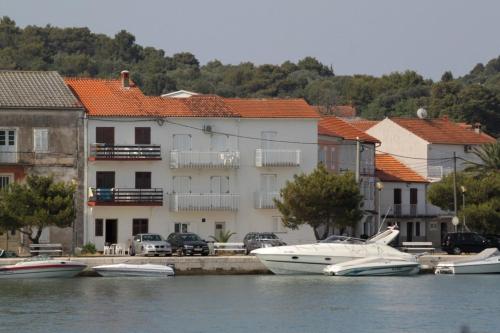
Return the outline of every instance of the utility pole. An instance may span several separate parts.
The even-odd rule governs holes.
[[[359,137],[356,137],[356,151],[355,176],[356,183],[359,183],[360,181],[360,142]]]
[[[456,176],[456,152],[453,152],[453,187],[454,205],[454,217],[457,217],[457,195]],[[456,225],[455,228],[456,229],[457,229]]]

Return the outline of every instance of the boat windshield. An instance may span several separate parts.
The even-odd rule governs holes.
[[[41,254],[43,255],[39,255],[31,257],[30,257],[24,260],[24,262],[42,261],[50,260],[54,258],[50,256],[45,254]]]
[[[335,243],[354,244],[364,244],[365,240],[357,238],[345,236],[332,235],[321,241],[319,242],[322,243]]]

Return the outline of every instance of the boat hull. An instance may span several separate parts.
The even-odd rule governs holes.
[[[353,257],[335,257],[332,263],[332,256],[320,255],[316,256],[310,255],[305,255],[297,256],[293,255],[261,254],[257,254],[257,256],[262,263],[273,273],[279,275],[293,275],[316,274],[323,274],[323,270],[328,266],[334,263],[338,263],[356,259]]]
[[[98,274],[104,277],[167,277],[175,275],[174,271],[171,267],[167,266],[157,265],[128,265],[118,264],[116,265],[107,265],[97,266],[93,268]]]
[[[29,267],[31,266],[19,267],[15,267],[16,265],[0,268],[0,279],[21,279],[44,278],[65,278],[74,277],[86,268],[86,265],[80,264],[56,264],[52,265],[44,265]]]
[[[500,274],[500,262],[493,262],[491,263],[476,263],[453,265],[455,264],[439,264],[436,268],[436,274]]]
[[[378,264],[368,265],[362,265],[350,267],[342,267],[342,265],[337,265],[329,266],[325,269],[324,273],[327,275],[344,276],[405,276],[414,275],[418,273],[420,269],[418,263],[398,263],[394,264],[389,263],[377,265]]]

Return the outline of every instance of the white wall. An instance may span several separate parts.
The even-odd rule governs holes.
[[[262,131],[277,131],[277,140],[313,143],[317,142],[317,121],[313,119],[246,119],[224,118],[172,118],[168,120],[178,124],[201,128],[205,125],[212,125],[212,131],[232,134],[228,140],[230,148],[240,152],[240,167],[236,169],[212,169],[208,168],[192,169],[171,169],[169,165],[173,134],[192,134],[192,151],[210,151],[210,135],[201,131],[166,122],[161,126],[155,121],[108,121],[88,119],[88,145],[95,143],[95,127],[115,127],[115,144],[134,144],[134,127],[151,127],[151,144],[161,144],[162,161],[88,161],[87,187],[96,187],[96,171],[115,171],[115,187],[120,188],[135,188],[135,171],[150,171],[152,175],[152,188],[163,188],[164,196],[163,207],[148,207],[98,206],[87,209],[86,241],[96,242],[98,248],[103,245],[103,239],[94,238],[94,218],[118,218],[119,242],[124,243],[132,236],[132,218],[149,218],[149,232],[157,232],[165,236],[174,231],[174,222],[188,222],[192,231],[207,239],[215,230],[215,222],[226,222],[226,230],[237,232],[231,241],[241,241],[246,233],[252,231],[274,231],[273,218],[280,215],[276,209],[254,209],[254,192],[260,191],[260,174],[276,174],[279,187],[283,186],[287,180],[292,179],[294,174],[313,171],[317,164],[317,148],[316,144],[274,143],[275,149],[301,149],[301,167],[285,167],[259,168],[255,166],[255,149],[261,147],[260,136]],[[172,193],[172,176],[191,176],[191,192],[196,193],[210,193],[210,176],[229,176],[231,193],[240,194],[239,210],[235,212],[170,212],[168,194]],[[305,227],[297,231],[288,231],[279,235],[288,243],[306,243],[314,240],[314,235],[311,228]],[[253,137],[257,140],[241,138],[237,136]],[[200,222],[205,217],[206,222]]]

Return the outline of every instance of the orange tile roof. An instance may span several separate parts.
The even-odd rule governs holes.
[[[241,115],[241,117],[250,118],[318,118],[320,117],[316,110],[302,99],[248,99],[226,98],[225,101],[233,110]]]
[[[390,120],[394,122],[430,143],[441,144],[459,144],[463,145],[474,144],[481,144],[492,143],[496,141],[494,138],[484,133],[476,133],[474,130],[466,128],[458,123],[453,122],[446,119],[430,119],[408,118],[390,118]]]
[[[383,182],[411,182],[426,183],[429,182],[417,173],[402,163],[392,156],[385,154],[376,154],[376,176]]]
[[[357,136],[363,142],[377,143],[381,142],[379,140],[358,129],[347,122],[341,119],[334,116],[326,116],[322,117],[318,124],[318,135],[324,135],[329,136],[340,137],[347,140],[356,140]]]
[[[110,80],[87,78],[65,78],[66,83],[85,107],[89,116],[162,117],[235,117],[258,118],[319,118],[317,112],[302,99],[228,99],[213,95],[197,95],[186,98],[166,98],[145,96],[138,87],[132,85],[128,88],[123,88],[120,80]]]
[[[355,127],[359,129],[359,130],[366,131],[375,125],[379,123],[379,121],[378,120],[374,120],[358,119],[360,120],[355,120],[349,121],[350,124]]]

